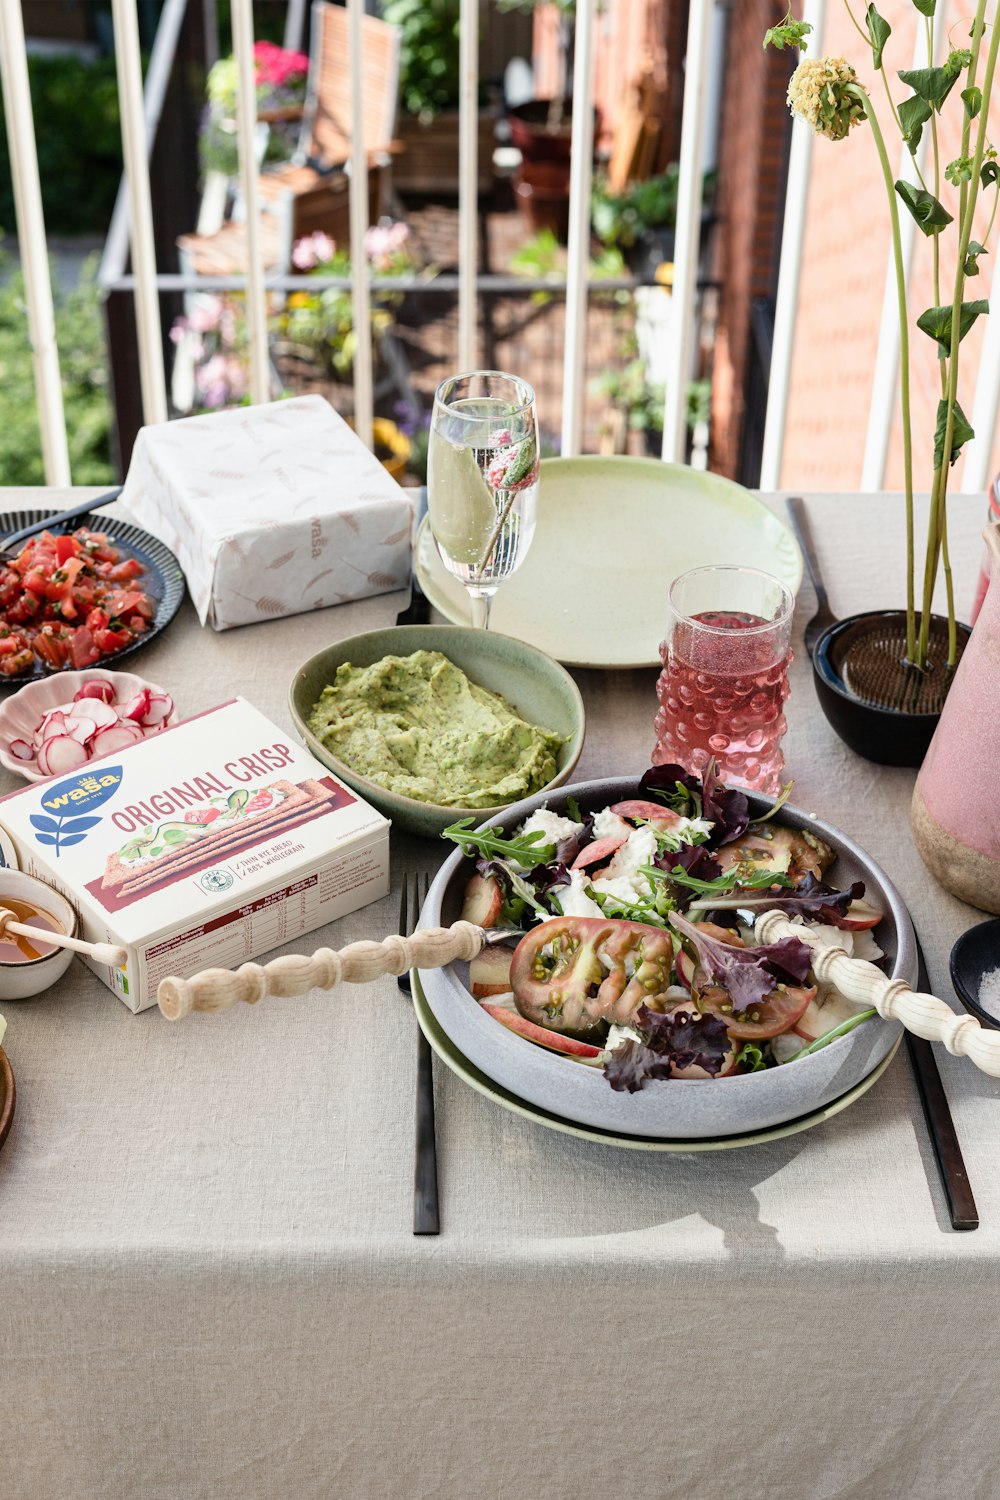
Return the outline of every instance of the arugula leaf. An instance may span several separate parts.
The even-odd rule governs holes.
[[[780,982],[800,984],[805,980],[811,966],[811,949],[797,937],[786,938],[777,943],[750,949],[731,946],[708,935],[674,911],[669,918],[670,924],[689,941],[695,950],[699,962],[711,978],[725,990],[733,1002],[734,1010],[741,1011],[764,1000]]]
[[[956,462],[965,443],[975,436],[974,431],[956,399],[954,410],[954,415],[951,452],[949,461],[952,466]],[[940,468],[943,461],[944,446],[946,431],[948,402],[943,398],[938,404],[935,435],[934,462],[935,469]]]
[[[662,928],[668,927],[664,917],[653,902],[637,898],[635,902],[630,902],[610,892],[605,892],[589,887],[587,893],[596,903],[607,917],[614,919],[624,919]]]
[[[785,888],[793,887],[794,883],[788,876],[771,870],[760,871],[740,877],[734,868],[711,879],[699,878],[676,863],[665,878],[663,869],[653,866],[642,866],[639,871],[651,879],[668,878],[675,884],[703,896],[722,895],[739,890],[769,889],[774,886]]]
[[[944,354],[950,354],[952,334],[952,306],[930,307],[917,318],[917,326],[939,344]],[[959,331],[959,341],[964,338],[975,322],[979,315],[989,313],[989,301],[984,299],[961,303]]]
[[[579,823],[584,821],[578,804],[575,798],[572,794],[568,794],[566,800],[566,808],[567,816],[573,821]]]
[[[680,1009],[670,1015],[653,1012],[643,1004],[629,1023],[643,1039],[638,1042],[630,1039],[611,1051],[604,1066],[604,1075],[611,1087],[620,1092],[635,1092],[642,1089],[646,1081],[669,1078],[673,1067],[699,1066],[714,1076],[719,1073],[732,1048],[725,1022],[713,1014],[700,1015],[693,1006],[690,1012]]]
[[[475,833],[476,818],[471,816],[460,820],[446,828],[441,836],[457,843],[468,857],[495,855],[506,860],[512,860],[526,869],[552,860],[556,853],[556,846],[544,842],[544,835],[539,829],[527,834],[507,837],[502,830],[487,828]]]
[[[873,64],[876,69],[881,68],[884,48],[891,33],[891,27],[878,12],[874,4],[868,4],[865,20],[872,47],[873,59]]]
[[[952,221],[952,217],[938,200],[928,192],[901,179],[896,181],[895,188],[897,193],[906,206],[923,233],[928,236],[936,233]]]
[[[862,899],[865,892],[864,881],[855,881],[849,889],[838,891],[809,872],[797,886],[787,891],[773,891],[763,896],[746,896],[737,892],[731,898],[707,899],[693,903],[688,911],[721,910],[745,910],[751,913],[774,909],[789,915],[813,916],[830,925],[839,925],[839,919],[846,915],[852,901]]]

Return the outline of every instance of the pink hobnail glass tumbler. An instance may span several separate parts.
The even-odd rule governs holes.
[[[789,589],[775,577],[757,569],[719,565],[694,569],[676,577],[669,591],[667,635],[660,648],[663,668],[656,687],[660,706],[655,719],[657,739],[652,758],[654,764],[676,763],[699,774],[711,756],[718,761],[723,781],[773,795],[780,790],[784,759],[780,744],[787,727],[782,707],[789,693],[788,672],[794,599]]]

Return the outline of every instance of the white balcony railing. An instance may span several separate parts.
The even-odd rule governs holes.
[[[149,173],[151,133],[187,0],[166,0],[147,76],[144,105],[136,0],[112,0],[127,193],[109,234],[109,247],[127,233],[131,249],[143,419],[152,424],[168,418],[159,292],[186,282],[156,273]],[[66,485],[70,474],[20,0],[0,0],[0,61],[45,469],[49,484]],[[684,459],[687,385],[693,369],[697,267],[699,262],[704,144],[718,101],[719,64],[729,0],[690,0],[687,38],[672,313],[667,369],[662,455],[667,461]],[[577,0],[572,165],[563,383],[562,452],[570,456],[580,449],[583,405],[593,119],[595,34],[599,25],[598,0]],[[294,286],[295,277],[265,278],[258,225],[257,161],[253,146],[256,109],[252,0],[232,0],[233,43],[238,67],[237,116],[241,193],[247,208],[248,270],[246,277],[203,280],[198,284],[237,286],[247,292],[252,399],[270,399],[265,290]],[[760,486],[779,487],[810,172],[811,134],[795,129],[789,167]],[[460,0],[459,365],[475,367],[479,292],[487,278],[478,276],[477,128],[479,0]],[[898,375],[899,347],[891,311],[891,267],[887,267],[886,303],[878,349],[861,485],[874,491],[883,485]],[[367,168],[360,88],[351,100],[351,288],[355,329],[371,329],[364,238],[368,227]],[[984,488],[1000,397],[1000,316],[990,320],[977,388],[973,426],[983,437],[968,445],[963,480],[965,490]],[[362,338],[353,365],[357,430],[370,442],[373,404],[371,339]],[[352,81],[361,79],[363,0],[347,0]],[[826,0],[805,0],[805,15],[814,25],[815,52],[821,49]],[[289,0],[289,18],[301,21],[305,0]]]

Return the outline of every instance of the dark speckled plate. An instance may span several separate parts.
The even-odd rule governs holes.
[[[123,557],[135,557],[146,571],[136,582],[156,603],[156,612],[153,622],[139,640],[115,653],[104,657],[96,665],[117,668],[119,662],[141,650],[173,620],[184,597],[185,585],[183,573],[173,553],[160,541],[128,521],[98,512],[78,516],[58,529],[61,534],[83,527],[106,534],[122,552]],[[3,513],[0,517],[0,536],[9,535],[59,512],[47,508]],[[0,690],[17,688],[37,679],[54,674],[38,662],[35,669],[16,676],[0,677]],[[62,670],[73,670],[72,664]]]

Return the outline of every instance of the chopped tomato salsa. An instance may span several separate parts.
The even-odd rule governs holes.
[[[140,587],[144,568],[134,557],[124,556],[106,535],[79,528],[71,535],[54,536],[47,530],[29,539],[15,561],[0,569],[0,676],[16,676],[32,669],[39,661],[47,670],[87,667],[122,650],[143,634],[155,617],[155,601]]]

